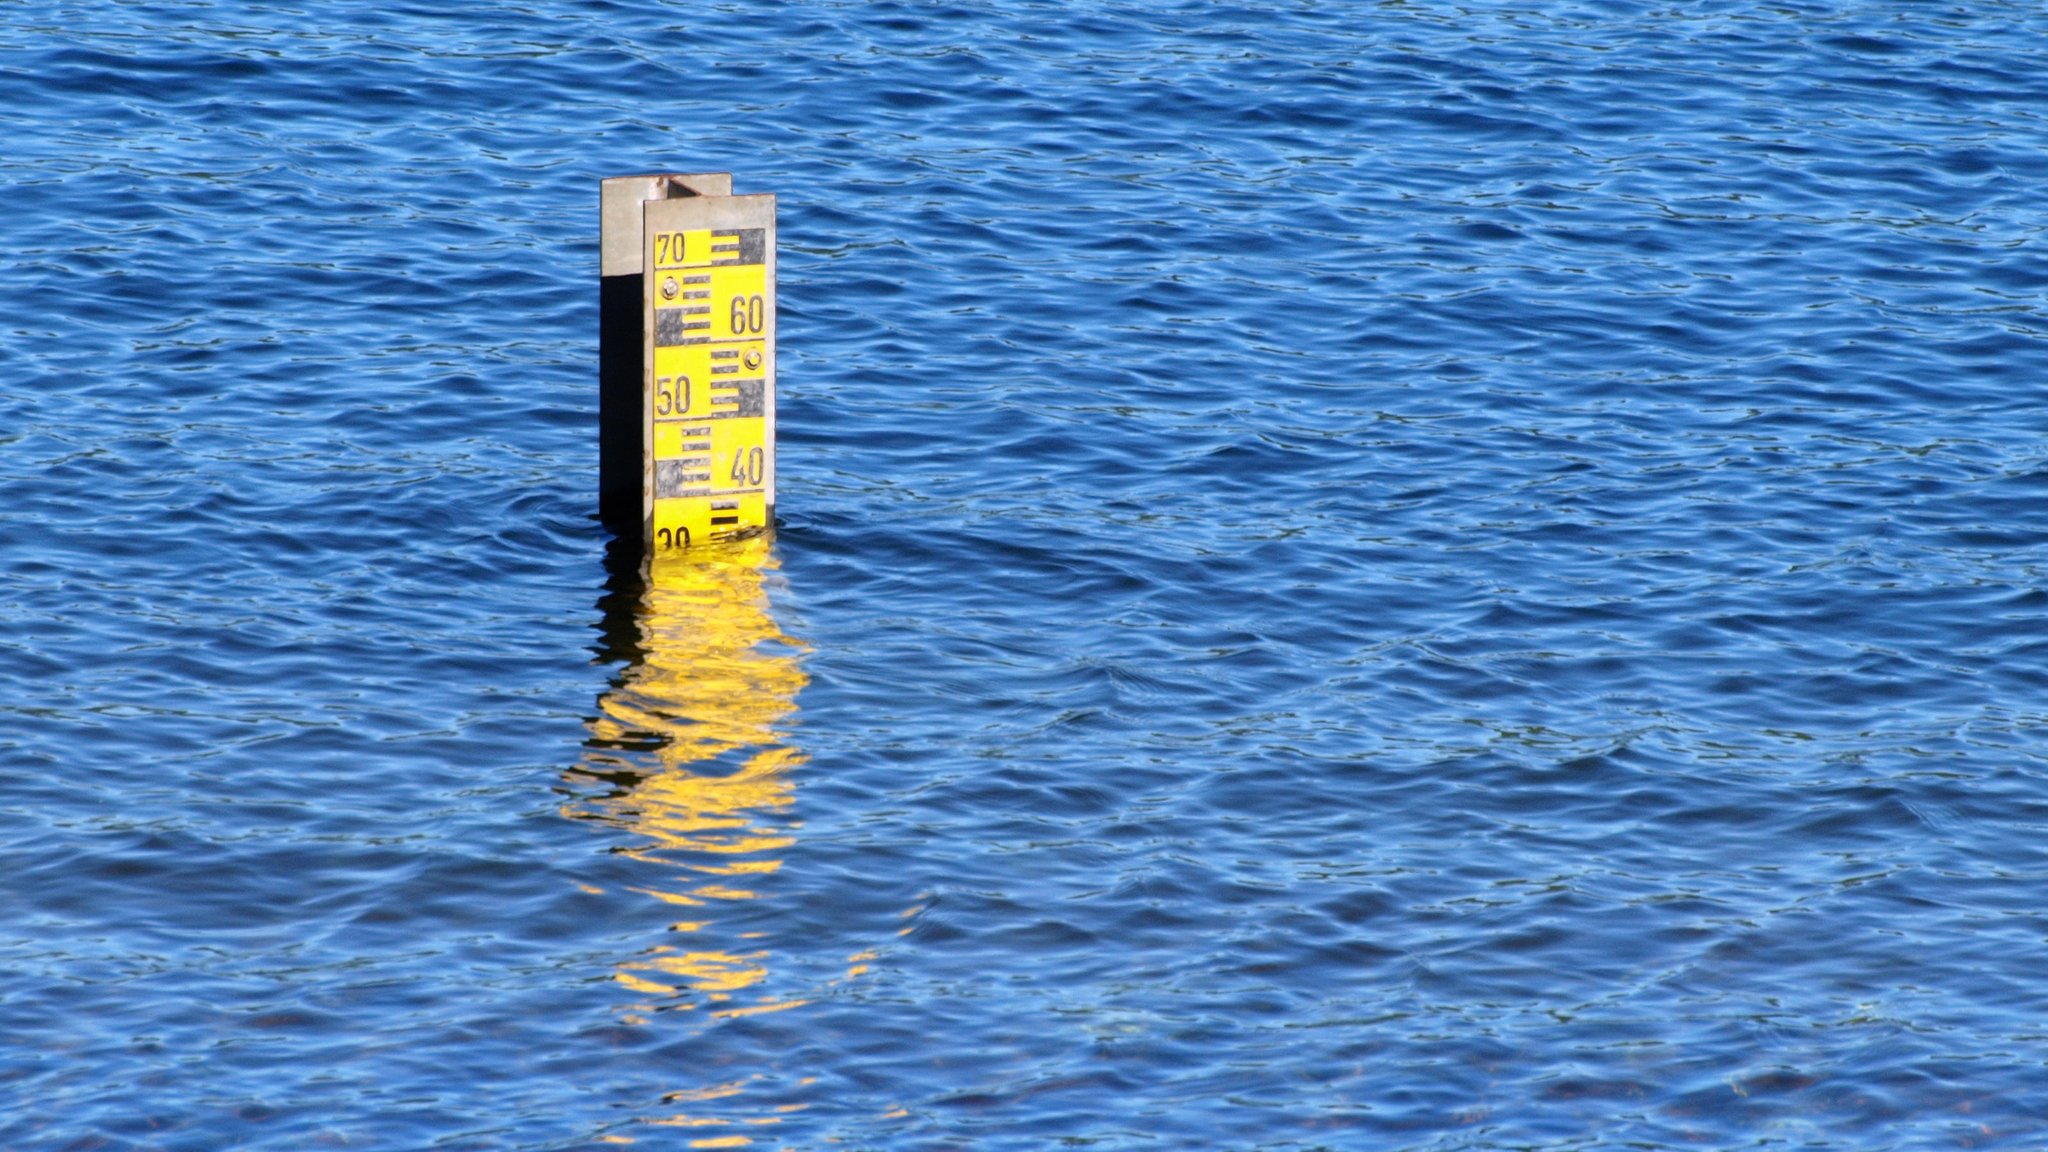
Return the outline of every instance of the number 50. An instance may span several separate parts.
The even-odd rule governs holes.
[[[690,406],[691,383],[687,374],[673,377],[657,377],[654,405],[657,416],[686,413]]]

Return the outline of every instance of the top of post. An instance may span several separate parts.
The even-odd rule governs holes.
[[[731,196],[732,180],[730,173],[699,173],[691,174],[655,174],[605,178],[601,184],[601,276],[639,275],[643,268],[642,206],[646,201],[706,196]]]

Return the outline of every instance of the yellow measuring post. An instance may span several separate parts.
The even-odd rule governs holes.
[[[605,182],[606,352],[600,431],[606,521],[624,534],[627,437],[639,448],[639,529],[646,549],[654,553],[755,534],[772,525],[775,496],[775,198],[771,195],[731,196],[729,175],[616,178]],[[637,265],[640,310],[635,357],[610,347],[624,337],[624,293],[627,265]],[[640,377],[639,401],[630,421],[625,410],[624,367],[636,359]],[[625,242],[628,231],[636,242],[629,260]],[[636,200],[640,219],[629,219]]]

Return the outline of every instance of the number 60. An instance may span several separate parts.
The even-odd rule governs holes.
[[[762,294],[737,295],[732,299],[729,315],[730,329],[734,335],[763,332],[765,325],[765,304]]]

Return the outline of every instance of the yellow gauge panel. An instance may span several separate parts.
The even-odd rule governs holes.
[[[699,196],[647,201],[644,205],[645,382],[643,503],[647,546],[652,553],[755,534],[772,525],[774,500],[775,197],[759,196]]]

